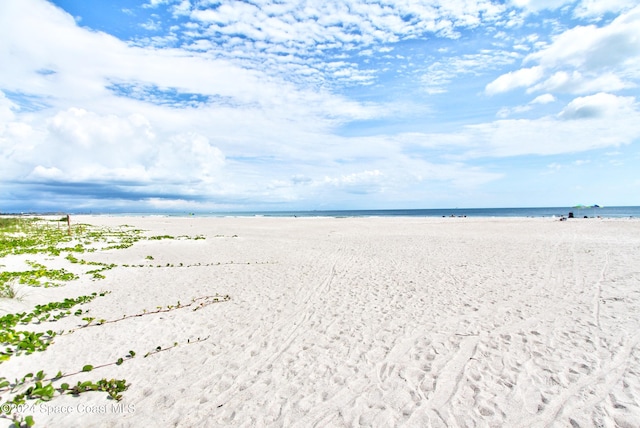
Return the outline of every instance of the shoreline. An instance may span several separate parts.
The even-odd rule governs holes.
[[[9,379],[34,370],[73,372],[86,364],[102,365],[135,350],[138,356],[91,373],[91,377],[124,378],[130,385],[118,407],[98,393],[59,397],[45,405],[67,410],[49,414],[38,408],[33,414],[37,424],[75,426],[199,425],[219,426],[400,425],[404,426],[475,425],[529,426],[538,424],[589,425],[596,421],[632,426],[640,417],[640,382],[635,375],[640,369],[640,294],[636,266],[640,266],[640,223],[634,219],[572,219],[564,223],[551,218],[331,217],[132,217],[96,215],[71,215],[71,222],[114,228],[127,224],[149,236],[171,235],[174,239],[142,240],[127,248],[84,253],[83,259],[115,264],[100,281],[81,278],[58,288],[30,288],[22,301],[0,301],[2,313],[23,310],[33,305],[105,290],[111,292],[83,306],[92,317],[112,320],[217,293],[231,298],[196,310],[182,309],[132,318],[57,336],[48,350],[2,362],[2,370]],[[70,316],[55,323],[56,329],[77,329],[79,319]],[[177,347],[143,358],[144,353],[176,343]],[[29,255],[38,262],[64,264],[49,257]]]
[[[82,212],[28,213],[0,214],[1,215],[48,216],[52,217],[71,215],[131,217],[196,217],[217,218],[278,217],[276,218],[299,217],[326,218],[324,217],[345,218],[424,217],[430,218],[453,217],[496,218],[554,218],[567,217],[572,214],[577,218],[640,218],[640,206],[580,207],[568,207],[490,208],[451,208],[429,209],[369,209],[347,210],[292,210],[270,211],[231,211],[197,212],[176,211],[164,212],[140,212],[136,213],[116,212],[92,213]]]

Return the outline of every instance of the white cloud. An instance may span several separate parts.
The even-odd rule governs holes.
[[[386,45],[409,39],[422,39],[433,34],[454,39],[460,36],[459,29],[477,27],[483,22],[496,22],[505,7],[488,1],[464,2],[440,1],[424,4],[406,1],[373,3],[356,0],[347,0],[343,2],[328,2],[309,5],[301,5],[295,2],[274,4],[269,2],[257,6],[239,2],[211,7],[194,7],[190,16],[202,25],[203,29],[192,37],[216,39],[217,44],[211,50],[212,54],[222,57],[241,57],[253,66],[278,59],[285,53],[292,61],[287,63],[292,66],[300,59],[317,61],[317,70],[324,71],[324,56],[328,53],[338,58],[338,52],[349,53],[388,52],[393,48]],[[353,84],[368,84],[368,80],[362,79],[360,74],[353,74]],[[298,74],[289,69],[286,74],[293,80]],[[318,74],[319,78],[326,84],[333,81]],[[355,60],[349,59],[355,65]]]
[[[77,108],[70,108],[69,110],[58,113],[49,122],[48,127],[52,134],[56,136],[66,144],[71,144],[79,148],[92,150],[113,147],[119,145],[126,145],[137,148],[141,151],[146,151],[148,143],[152,141],[155,137],[148,120],[140,115],[132,115],[126,118],[121,118],[114,115],[103,116]]]
[[[183,0],[173,6],[172,11],[175,17],[176,16],[181,16],[188,15],[190,12],[192,6],[190,0]]]
[[[3,84],[17,91],[36,92],[41,96],[48,97],[53,103],[62,100],[91,108],[117,107],[127,108],[127,102],[116,100],[107,88],[109,84],[125,84],[134,89],[148,87],[156,91],[170,89],[174,91],[227,98],[231,104],[269,109],[286,109],[288,114],[302,115],[312,113],[334,117],[361,118],[369,117],[372,113],[369,108],[322,91],[300,90],[293,85],[259,71],[246,70],[225,60],[213,59],[207,54],[195,54],[176,49],[158,49],[132,47],[110,36],[78,28],[70,17],[46,3],[24,0],[34,6],[32,14],[26,7],[11,11],[19,17],[0,24],[0,36],[15,43],[21,42],[19,48],[0,51],[0,62],[16,64],[3,78]],[[35,72],[44,68],[54,70],[52,74],[42,75]],[[367,80],[368,76],[354,72],[350,77]],[[22,26],[22,18],[33,21],[30,27]],[[26,28],[43,28],[42,32],[33,33]],[[132,111],[141,107],[133,104]],[[21,52],[18,59],[13,52]]]
[[[226,161],[224,154],[204,136],[192,132],[164,135],[162,139],[158,139],[146,118],[134,115],[127,117],[108,116],[104,117],[84,110],[71,109],[54,116],[49,123],[50,133],[38,134],[39,140],[31,138],[35,146],[27,153],[22,153],[20,158],[23,178],[32,181],[44,181],[53,180],[60,183],[111,183],[115,186],[124,185],[134,190],[146,186],[146,193],[161,193],[172,192],[185,195],[214,195],[219,191],[218,182]]]
[[[542,82],[529,88],[526,93],[531,93],[541,91],[545,91],[565,93],[580,94],[592,93],[602,91],[612,92],[635,87],[634,83],[622,80],[615,73],[608,72],[598,75],[597,74],[585,75],[576,70],[571,73],[563,71],[558,71]]]
[[[65,181],[65,174],[61,170],[56,167],[45,167],[41,165],[37,165],[33,170],[27,177],[29,179],[38,181],[42,180],[46,180]]]
[[[161,179],[167,179],[167,171],[171,171],[173,175],[173,180],[180,183],[191,183],[199,187],[200,192],[204,190],[200,186],[212,184],[217,177],[220,170],[225,164],[225,157],[221,150],[211,144],[208,138],[194,133],[183,133],[172,137],[166,142],[158,146],[155,151],[156,155],[149,168],[151,176]]]
[[[562,7],[567,4],[573,3],[574,0],[511,0],[511,3],[516,6],[527,10],[533,12],[538,12],[545,9],[549,9],[554,10]]]
[[[580,119],[603,118],[610,118],[629,117],[638,116],[636,109],[637,105],[634,97],[619,97],[611,94],[603,93],[599,93],[591,96],[576,98],[567,105],[558,116],[564,119]],[[616,132],[612,130],[612,135]]]
[[[4,123],[0,123],[0,170],[3,171],[3,180],[10,181],[17,179],[23,176],[33,164],[35,155],[39,155],[37,142],[42,137],[42,133],[34,129],[30,124],[20,121],[11,121]]]
[[[161,29],[162,29],[162,23],[159,21],[150,19],[146,22],[139,25],[146,30],[151,31],[157,31]]]
[[[496,115],[498,118],[505,119],[514,114],[524,113],[529,111],[533,109],[532,108],[531,105],[520,105],[522,106],[508,107],[510,108],[505,107],[500,109]]]
[[[293,86],[282,82],[259,71],[249,71],[224,60],[211,59],[207,54],[197,55],[175,49],[159,49],[131,47],[113,37],[79,28],[70,17],[47,3],[25,0],[25,7],[10,11],[15,15],[13,19],[0,22],[0,37],[9,41],[11,48],[0,51],[0,62],[13,65],[3,76],[3,85],[11,90],[37,94],[55,101],[63,99],[77,103],[90,103],[103,102],[110,95],[106,87],[111,82],[139,85],[149,84],[161,88],[175,88],[181,91],[199,94],[229,97],[237,103],[270,105],[285,92],[292,102],[294,97],[304,105],[309,97],[319,100],[319,94],[301,93]],[[38,74],[41,69],[53,70],[51,74]],[[334,103],[331,114],[339,114]],[[33,32],[28,28],[42,28],[40,32]],[[26,7],[30,1],[33,9]]]
[[[559,66],[570,66],[584,70],[594,70],[609,69],[633,63],[637,63],[640,51],[640,5],[631,11],[618,17],[606,26],[600,27],[593,25],[576,27],[566,31],[555,38],[549,46],[528,56],[524,61],[535,62],[548,69]]]
[[[478,146],[466,152],[466,156],[496,156],[500,157],[519,156],[530,154],[547,155],[574,153],[606,147],[613,147],[629,144],[640,138],[640,113],[633,97],[618,97],[614,95],[601,93],[593,96],[577,98],[568,104],[558,117],[545,117],[537,119],[503,120],[465,127],[464,132],[470,140],[476,142]]]
[[[528,112],[533,110],[536,105],[548,104],[557,100],[553,95],[549,94],[545,94],[537,97],[527,104],[525,105],[520,105],[512,107],[504,107],[500,109],[496,115],[498,118],[505,119],[514,114],[518,114]]]
[[[3,125],[14,119],[15,116],[14,111],[19,109],[15,103],[8,99],[2,91],[0,91],[0,132],[1,132]]]
[[[28,174],[29,179],[42,178],[52,178],[53,172],[61,181],[70,182],[116,180],[147,180],[146,166],[153,160],[155,135],[148,120],[142,116],[136,114],[125,117],[113,115],[101,115],[81,109],[71,108],[57,114],[49,119],[45,128],[40,130],[37,138],[32,138],[33,148],[27,159],[22,159],[26,169],[32,169]]]
[[[486,91],[489,95],[509,91],[518,87],[528,87],[527,93],[539,91],[584,94],[605,91],[617,91],[636,87],[636,82],[640,77],[640,5],[601,27],[594,25],[574,27],[556,36],[551,43],[528,55],[524,60],[525,64],[537,64],[528,68],[524,68],[504,74],[486,86]]]
[[[324,182],[328,184],[342,188],[346,188],[348,192],[361,193],[369,193],[382,191],[384,186],[384,174],[377,170],[369,170],[361,172],[353,173],[333,178],[329,177],[325,177]]]
[[[575,11],[575,16],[590,18],[598,20],[601,19],[604,14],[620,12],[630,9],[637,5],[637,0],[609,0],[605,1],[599,0],[582,0],[579,4]]]
[[[485,91],[490,95],[492,95],[504,92],[520,87],[530,86],[540,80],[543,76],[543,69],[539,66],[534,66],[534,67],[522,69],[502,75],[486,86]]]
[[[514,62],[518,57],[518,55],[504,50],[498,50],[490,51],[486,50],[482,52],[474,54],[467,54],[458,56],[444,57],[437,61],[430,64],[422,75],[421,81],[426,92],[432,94],[447,92],[447,86],[456,79],[468,75],[480,75],[489,71]]]
[[[148,3],[143,4],[143,7],[146,8],[156,8],[160,5],[169,3],[172,0],[148,0]]]
[[[535,99],[531,101],[531,104],[546,104],[551,103],[556,101],[556,98],[551,94],[547,93],[539,96],[535,98]]]

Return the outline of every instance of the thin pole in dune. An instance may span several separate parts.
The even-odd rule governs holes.
[[[71,235],[70,217],[70,216],[71,215],[67,214],[66,219],[67,219],[68,229],[68,234]]]

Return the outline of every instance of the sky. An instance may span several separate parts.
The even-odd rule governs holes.
[[[640,0],[91,0],[1,0],[0,5],[0,212],[211,212],[215,211],[528,207],[569,206],[586,203],[607,206],[640,205]]]

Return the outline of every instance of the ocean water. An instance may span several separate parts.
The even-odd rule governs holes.
[[[619,218],[640,217],[640,207],[632,206],[630,207],[589,207],[585,208],[569,207],[523,208],[463,208],[441,209],[400,209],[378,210],[325,210],[303,211],[266,211],[195,213],[194,215],[203,216],[236,216],[240,217],[253,216],[276,217],[401,217],[503,217],[566,217],[571,213],[577,218],[590,217]],[[170,215],[188,215],[183,213],[174,213]]]

